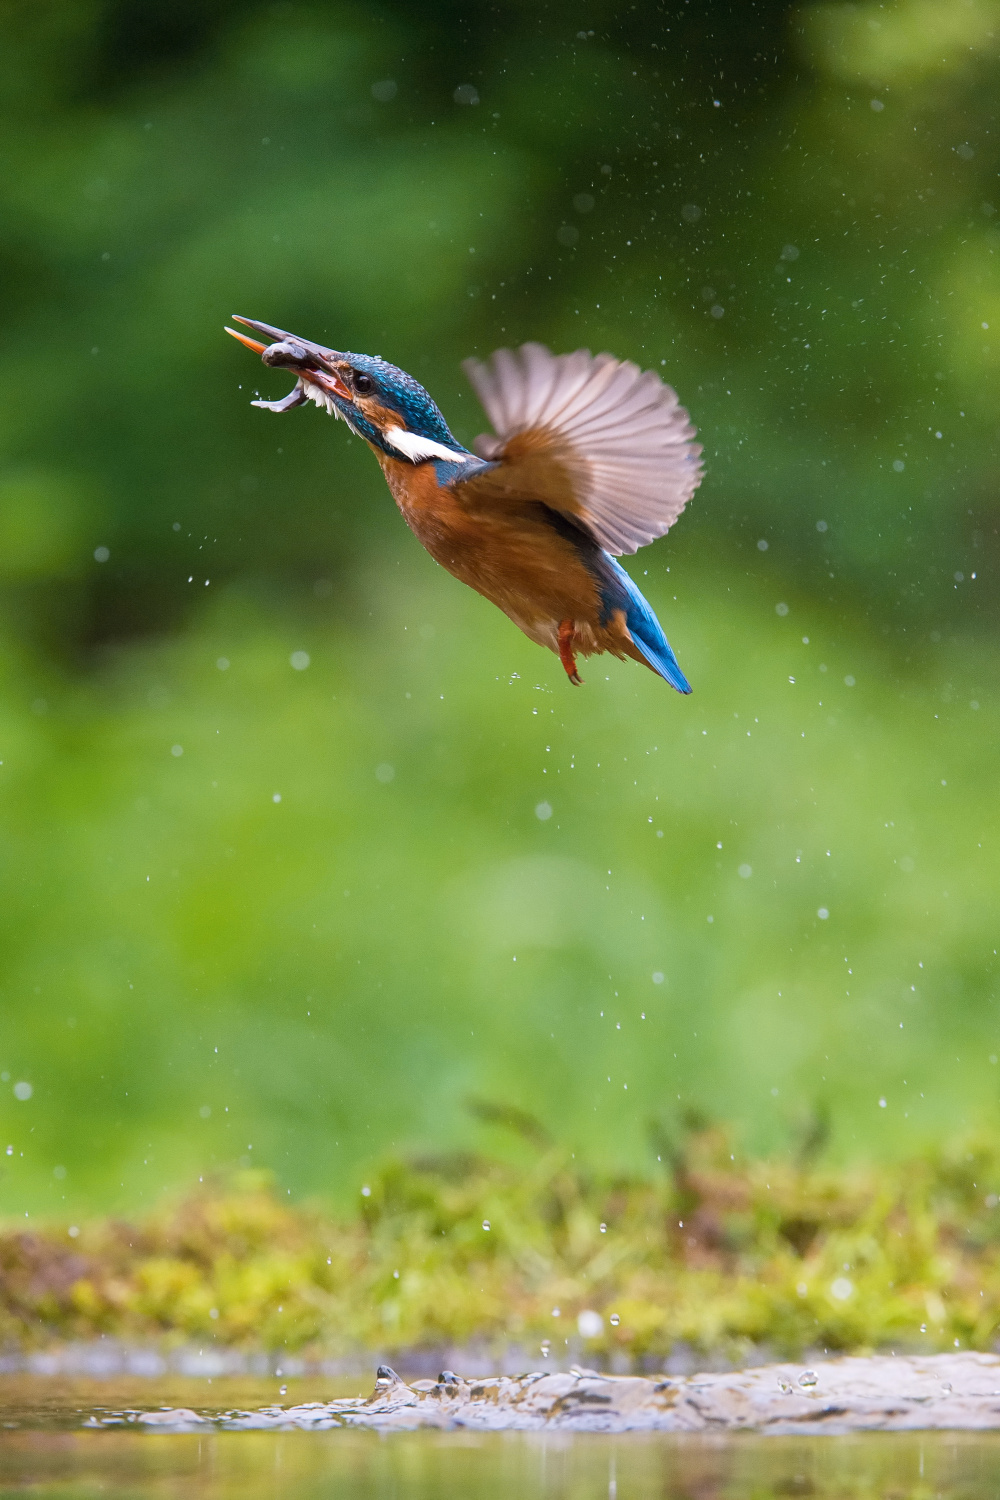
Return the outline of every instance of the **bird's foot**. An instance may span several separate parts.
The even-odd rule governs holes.
[[[559,656],[571,684],[581,685],[583,681],[577,670],[575,656],[573,650],[573,640],[575,629],[574,623],[572,619],[562,621],[559,626],[558,637]]]

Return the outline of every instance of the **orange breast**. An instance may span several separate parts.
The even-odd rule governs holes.
[[[528,504],[513,505],[477,504],[475,495],[459,498],[451,488],[438,486],[433,464],[414,465],[377,453],[389,487],[407,523],[430,554],[451,573],[489,599],[522,626],[571,618],[598,628],[601,608],[596,581],[573,544],[546,523],[542,512]]]

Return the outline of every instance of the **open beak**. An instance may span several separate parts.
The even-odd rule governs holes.
[[[297,384],[289,396],[278,402],[256,401],[252,404],[276,411],[285,411],[308,400],[304,386],[308,384],[350,403],[354,399],[334,367],[334,362],[342,357],[336,352],[285,332],[270,325],[233,314],[234,321],[268,337],[270,342],[265,344],[227,326],[225,331],[261,357],[268,366],[289,369],[298,376]]]

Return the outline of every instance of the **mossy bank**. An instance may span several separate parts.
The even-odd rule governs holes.
[[[290,1205],[266,1177],[246,1173],[208,1184],[140,1223],[115,1220],[6,1229],[0,1237],[0,1335],[9,1350],[98,1337],[164,1344],[192,1343],[332,1358],[373,1351],[394,1355],[476,1344],[496,1351],[516,1344],[535,1364],[581,1357],[591,1364],[649,1370],[678,1355],[739,1361],[757,1352],[780,1357],[815,1351],[992,1349],[1000,1326],[1000,1140],[980,1139],[891,1169],[830,1171],[800,1160],[740,1160],[721,1129],[692,1130],[665,1160],[658,1179],[600,1176],[561,1150],[542,1151],[527,1170],[466,1156],[390,1162],[361,1187],[356,1212],[335,1217],[314,1204]]]

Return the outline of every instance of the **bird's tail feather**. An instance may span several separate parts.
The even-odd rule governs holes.
[[[659,641],[653,644],[643,638],[629,619],[629,629],[636,647],[653,669],[682,694],[690,694],[692,689],[679,666],[673,651],[661,630],[659,634]]]
[[[615,563],[615,569],[627,594],[626,623],[634,644],[647,664],[682,694],[690,694],[692,689],[680,668],[674,653],[653,610],[625,570]]]

